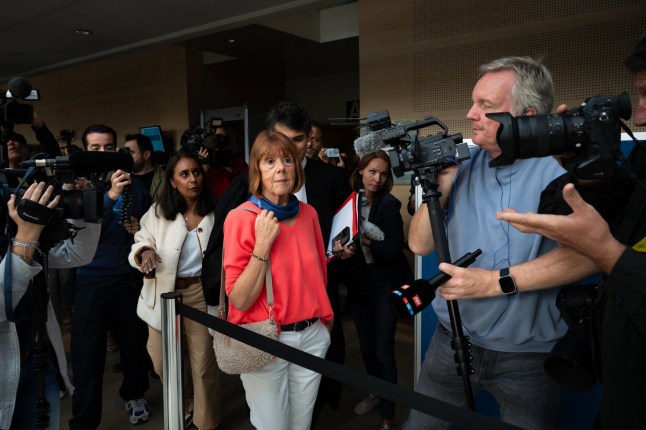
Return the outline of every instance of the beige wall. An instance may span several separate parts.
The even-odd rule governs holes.
[[[140,126],[160,124],[177,142],[189,124],[188,111],[187,64],[189,60],[183,46],[163,46],[140,51],[28,78],[34,88],[40,89],[41,101],[33,103],[35,112],[41,115],[55,135],[62,129],[74,128],[78,134],[77,145],[82,146],[80,136],[85,127],[94,123],[102,123],[112,127],[118,132],[120,144],[125,134],[136,132]],[[30,142],[34,141],[32,133],[28,126],[18,125],[15,130],[24,134]]]
[[[433,2],[425,0],[366,0],[360,2],[360,95],[362,115],[388,108],[393,120],[417,120],[432,115],[445,122],[451,132],[462,132],[466,138],[470,137],[470,127],[464,116],[469,108],[471,90],[476,79],[478,66],[493,59],[510,55],[528,55],[542,58],[554,76],[557,103],[577,105],[588,97],[600,94],[617,94],[627,89],[636,102],[632,78],[623,67],[623,61],[631,44],[646,28],[646,10],[643,0],[590,1],[568,0],[550,0],[522,3],[501,0],[487,3],[475,3],[469,0],[456,0],[449,2]]]
[[[635,104],[636,94],[632,78],[622,64],[632,43],[646,28],[646,8],[642,0],[604,1],[550,0],[535,2],[494,1],[486,3],[475,3],[469,0],[456,0],[449,2],[433,2],[426,0],[360,0],[360,98],[362,115],[387,109],[393,121],[416,120],[432,115],[446,123],[450,133],[462,132],[465,138],[471,138],[470,125],[464,117],[471,104],[471,90],[477,78],[479,65],[497,58],[510,55],[528,55],[541,58],[554,75],[556,102],[575,106],[588,97],[600,94],[617,94],[627,90]],[[405,207],[409,185],[396,185],[392,193],[401,200],[406,233],[410,219]]]

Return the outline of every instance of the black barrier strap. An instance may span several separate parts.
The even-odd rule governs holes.
[[[448,422],[456,424],[468,429],[489,430],[519,430],[516,426],[496,420],[492,418],[427,396],[401,387],[397,385],[363,373],[358,372],[350,368],[312,355],[241,327],[178,302],[177,307],[178,313],[214,330],[288,361],[319,373],[338,381],[375,395],[409,407]]]

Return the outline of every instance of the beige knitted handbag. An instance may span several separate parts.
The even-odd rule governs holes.
[[[222,371],[229,374],[236,374],[253,372],[261,369],[271,362],[272,355],[254,347],[231,338],[217,331],[213,343],[217,363]],[[278,340],[278,327],[273,315],[273,289],[270,265],[268,261],[265,282],[267,294],[268,318],[263,321],[239,325],[242,327],[275,340]],[[220,293],[219,304],[217,314],[219,318],[226,320],[227,316],[227,308],[225,302],[225,287],[224,260],[222,263]],[[224,248],[223,250],[223,261],[224,259]]]

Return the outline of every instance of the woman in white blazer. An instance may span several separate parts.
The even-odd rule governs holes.
[[[203,252],[213,227],[213,211],[215,204],[212,193],[204,179],[204,170],[194,154],[180,151],[169,160],[162,192],[159,199],[141,219],[141,229],[136,233],[129,258],[130,264],[145,274],[144,282],[136,313],[150,326],[147,347],[157,374],[162,375],[161,319],[160,294],[177,290],[182,292],[184,304],[205,312],[207,308],[204,298],[200,279]],[[199,429],[215,429],[220,422],[219,373],[212,345],[212,339],[206,327],[188,319],[183,319],[184,328],[192,376],[194,395],[194,409],[193,422]]]

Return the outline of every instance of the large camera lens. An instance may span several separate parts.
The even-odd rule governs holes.
[[[64,218],[75,219],[82,219],[88,222],[100,222],[103,214],[103,193],[101,189],[95,188],[81,190],[63,190],[60,192],[61,200],[58,207],[63,209],[63,214]]]
[[[585,119],[580,115],[571,112],[565,115],[539,115],[515,117],[508,113],[495,113],[487,114],[488,117],[500,123],[497,135],[497,141],[503,153],[489,163],[490,167],[512,164],[517,159],[522,159],[561,154],[572,151],[585,143]]]
[[[64,190],[60,193],[61,199],[59,206],[63,208],[63,213],[66,218],[75,219],[84,219],[84,194],[82,190]]]
[[[583,128],[584,120],[580,115],[535,115],[515,118],[517,122],[517,158],[521,159],[560,154],[572,151],[586,141]]]

